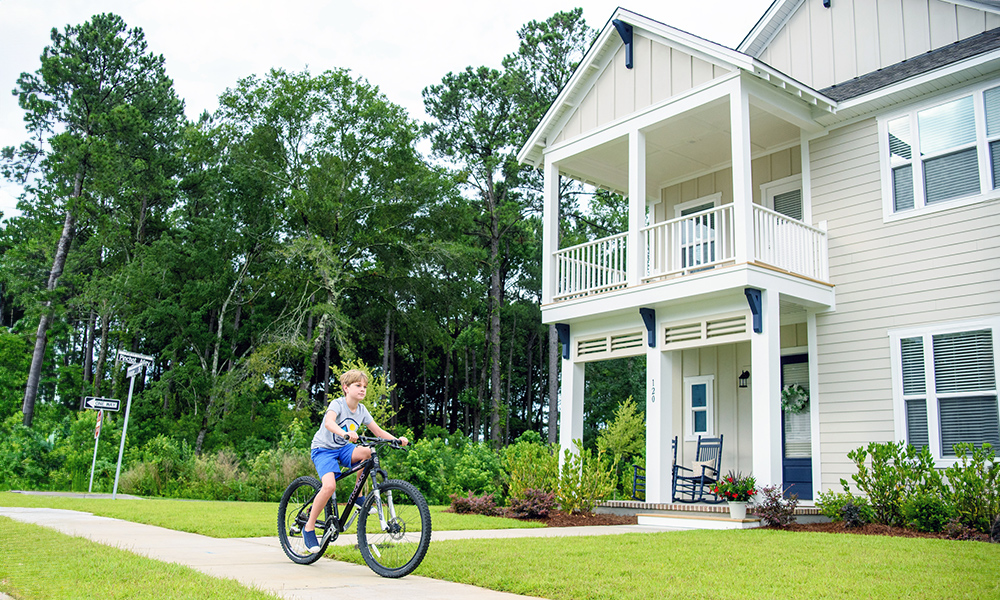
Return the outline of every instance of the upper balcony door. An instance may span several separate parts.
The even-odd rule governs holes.
[[[675,206],[675,217],[685,217],[694,215],[692,219],[685,220],[682,224],[679,241],[679,248],[681,259],[681,267],[688,272],[695,270],[701,265],[713,264],[717,259],[716,248],[718,231],[715,212],[705,212],[717,207],[721,199],[721,193],[715,194],[680,204]]]

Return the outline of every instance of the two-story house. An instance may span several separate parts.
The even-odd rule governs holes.
[[[567,449],[582,435],[586,363],[627,356],[646,356],[647,502],[670,502],[671,439],[679,438],[678,462],[691,460],[696,437],[724,435],[722,470],[752,472],[760,484],[792,485],[804,500],[838,485],[854,468],[846,453],[871,441],[903,440],[929,448],[942,467],[952,460],[954,442],[1000,443],[996,376],[1000,346],[1000,2],[979,0],[775,0],[737,49],[730,49],[627,10],[618,8],[518,156],[544,173],[543,321],[557,324],[563,346],[559,443]],[[628,231],[574,247],[561,247],[558,235],[560,178],[571,178],[628,197]],[[781,389],[794,382],[810,390],[808,410],[789,414],[781,409]]]

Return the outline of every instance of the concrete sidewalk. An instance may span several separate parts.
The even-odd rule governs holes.
[[[290,600],[319,600],[341,595],[355,595],[360,591],[404,597],[408,600],[441,599],[510,599],[526,597],[412,575],[399,579],[383,579],[365,566],[323,559],[309,566],[293,564],[284,554],[276,537],[260,538],[220,539],[67,510],[51,509],[0,507],[0,516],[48,527],[59,532],[127,550],[153,559],[185,565],[212,576],[233,579],[244,585],[261,589]],[[632,525],[476,531],[451,531],[433,532],[430,552],[434,551],[433,542],[452,539],[579,536],[663,531],[663,529]],[[338,539],[337,544],[354,544],[350,535]]]

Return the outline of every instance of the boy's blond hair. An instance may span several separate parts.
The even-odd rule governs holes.
[[[346,387],[358,382],[363,382],[367,385],[369,378],[365,372],[355,369],[351,369],[340,375],[340,382],[342,386]]]

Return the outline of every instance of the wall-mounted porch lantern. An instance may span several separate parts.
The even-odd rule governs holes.
[[[738,379],[738,384],[739,388],[748,388],[748,381],[750,377],[750,371],[744,370],[740,375]]]

